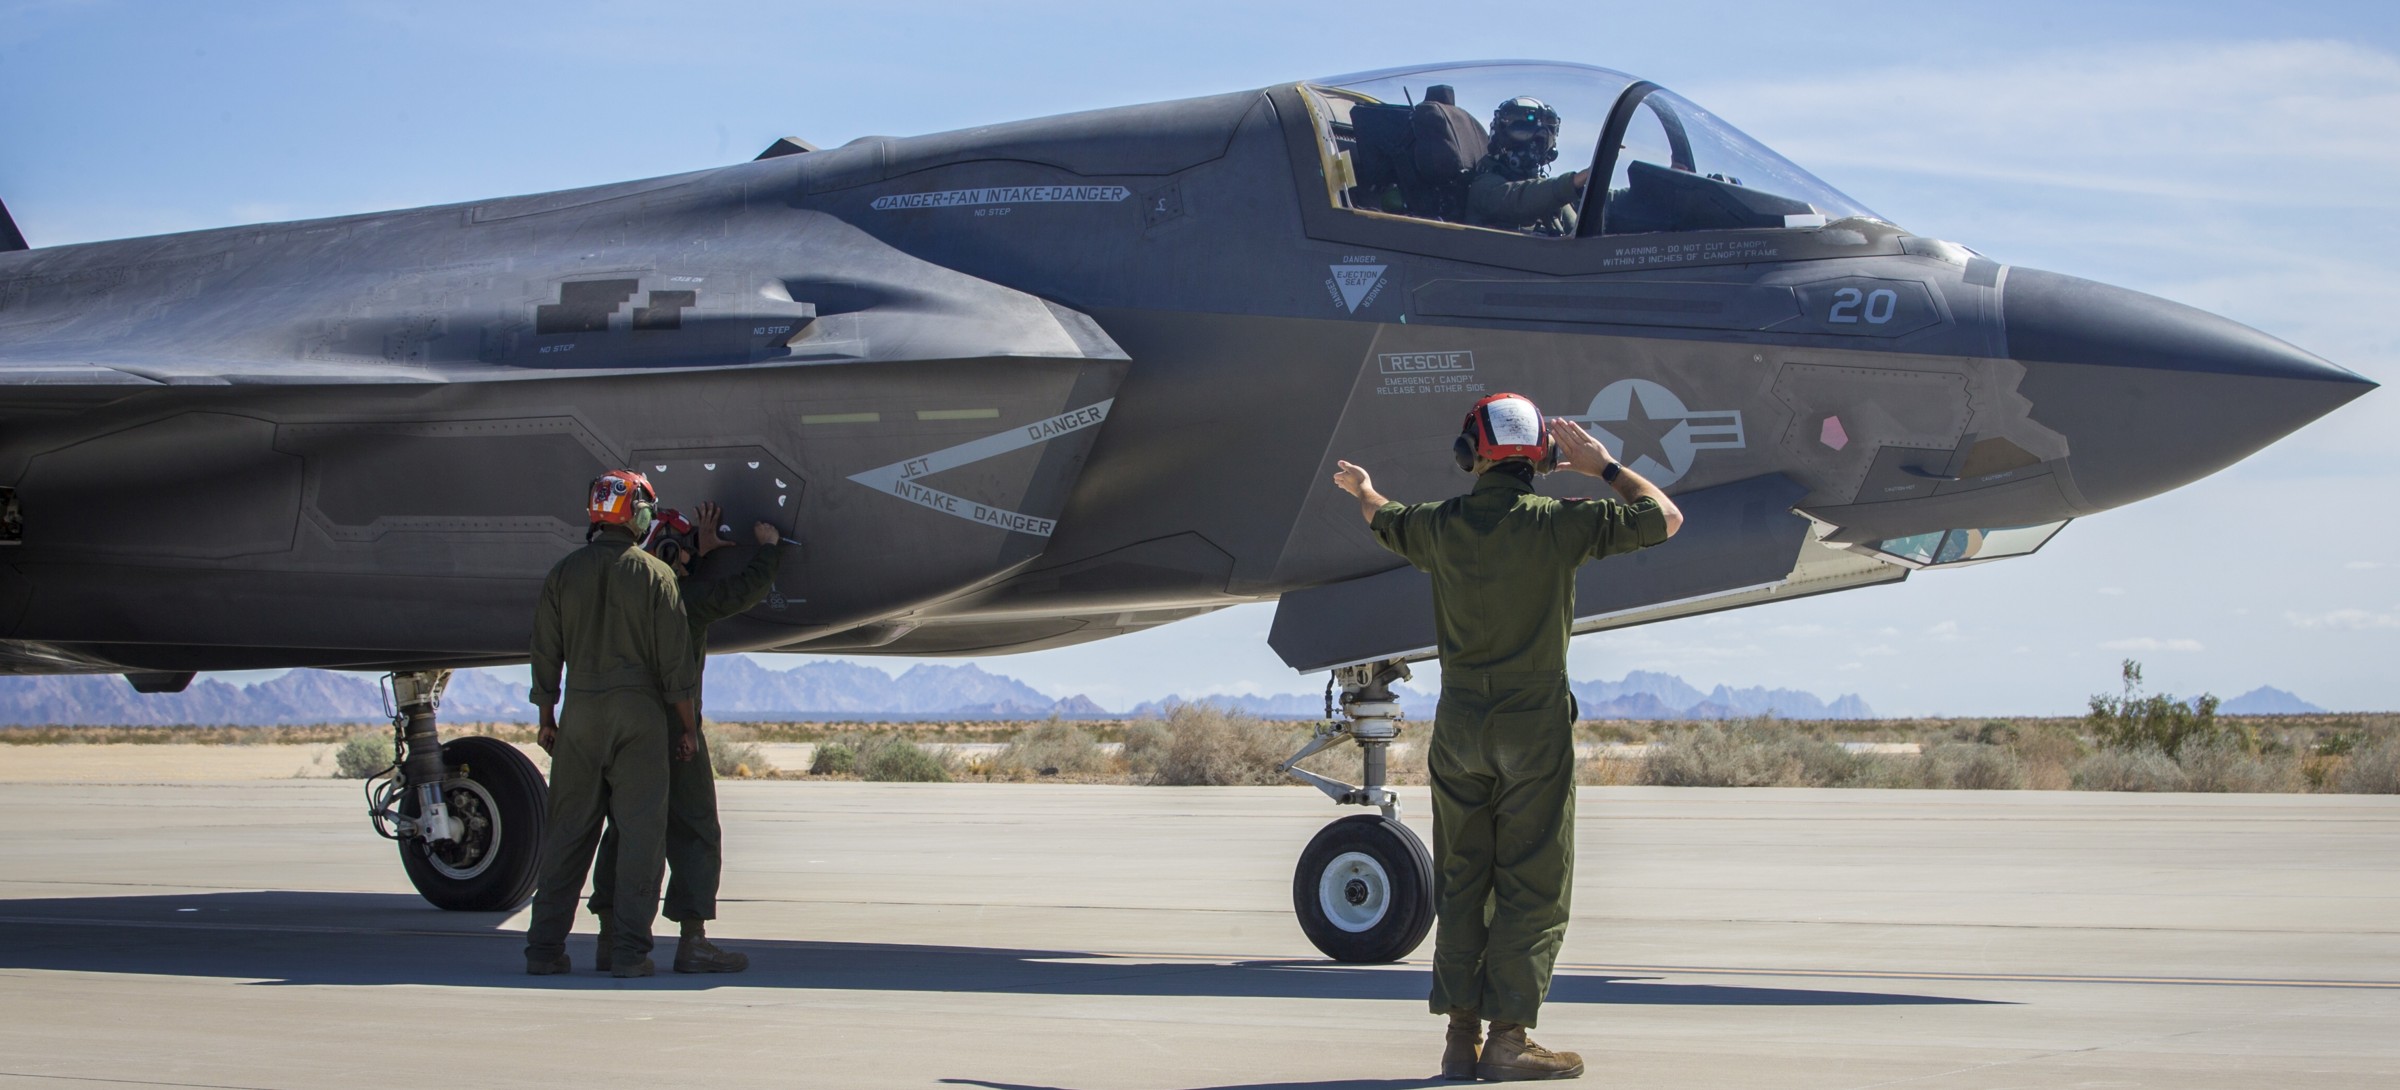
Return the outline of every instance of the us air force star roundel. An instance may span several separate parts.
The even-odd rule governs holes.
[[[1564,417],[1579,423],[1611,446],[1620,461],[1657,485],[1666,486],[1680,479],[1691,467],[1700,449],[1739,448],[1746,446],[1740,410],[1695,411],[1686,408],[1678,396],[1662,385],[1646,379],[1624,379],[1607,385],[1592,399],[1585,415]]]

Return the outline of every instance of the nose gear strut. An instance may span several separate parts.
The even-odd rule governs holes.
[[[1389,747],[1397,737],[1402,713],[1391,684],[1411,677],[1405,660],[1390,659],[1335,669],[1328,681],[1327,717],[1304,746],[1278,768],[1318,789],[1339,804],[1377,807],[1379,815],[1357,814],[1335,821],[1318,832],[1301,854],[1294,876],[1294,907],[1305,935],[1321,951],[1337,961],[1363,963],[1396,961],[1419,946],[1434,922],[1433,863],[1421,839],[1398,820],[1399,798],[1386,785]],[[1299,762],[1345,739],[1357,742],[1362,752],[1363,783],[1354,785],[1297,767]]]
[[[1404,660],[1393,659],[1336,668],[1329,679],[1327,717],[1300,751],[1277,767],[1281,770],[1316,787],[1339,804],[1378,807],[1386,818],[1398,819],[1399,798],[1386,787],[1389,745],[1397,738],[1402,712],[1389,685],[1412,676]],[[1353,740],[1362,748],[1363,784],[1353,785],[1297,767],[1299,762],[1345,739]],[[1339,684],[1338,720],[1331,688]]]
[[[395,767],[371,786],[369,812],[378,833],[390,839],[421,838],[438,851],[453,845],[460,830],[445,801],[442,788],[449,775],[438,736],[436,709],[451,672],[445,670],[396,672],[388,677],[397,748],[401,755]],[[402,813],[401,799],[413,792],[416,804],[414,817]]]

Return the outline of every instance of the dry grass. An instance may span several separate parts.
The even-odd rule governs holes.
[[[708,752],[713,774],[718,778],[747,778],[771,776],[775,770],[761,748],[755,743],[732,737],[713,737],[708,740]]]
[[[2400,715],[2218,716],[2213,733],[2187,739],[2175,758],[2153,747],[2101,749],[2081,718],[1901,719],[1858,721],[1584,721],[1575,727],[1578,740],[1652,746],[1648,755],[1604,755],[1580,761],[1577,781],[1589,785],[1676,784],[2081,790],[2400,793]],[[1113,783],[1237,785],[1294,783],[1274,769],[1309,737],[1310,725],[1186,706],[1149,721],[750,723],[711,723],[712,754],[721,775],[823,776]],[[344,723],[277,727],[53,727],[0,729],[0,744],[97,743],[251,745],[341,743],[370,734],[388,747],[388,733]],[[1431,722],[1409,721],[1389,756],[1389,780],[1395,785],[1423,785]],[[809,772],[775,772],[754,756],[750,742],[819,742],[817,761]],[[1344,742],[1304,762],[1303,768],[1355,782],[1360,770],[1357,748]],[[529,744],[535,733],[529,724],[444,723],[444,737],[481,734]],[[998,755],[962,760],[925,743],[1006,743]],[[1841,742],[1916,743],[1919,755],[1850,753]]]
[[[2333,778],[2337,790],[2346,793],[2377,794],[2400,794],[2400,738],[2387,737],[2362,748],[2355,749],[2344,757],[2339,771]]]

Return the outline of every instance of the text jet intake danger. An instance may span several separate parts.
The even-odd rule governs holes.
[[[878,211],[995,205],[1045,203],[1095,203],[1120,202],[1130,197],[1130,190],[1124,186],[1050,185],[1042,186],[998,187],[887,195],[873,201],[870,207]]]

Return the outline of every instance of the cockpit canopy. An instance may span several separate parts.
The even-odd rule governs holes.
[[[1695,104],[1662,88],[1601,67],[1535,62],[1487,62],[1392,69],[1304,83],[1316,126],[1331,202],[1348,211],[1556,237],[1744,229],[1817,228],[1832,220],[1881,217]]]

